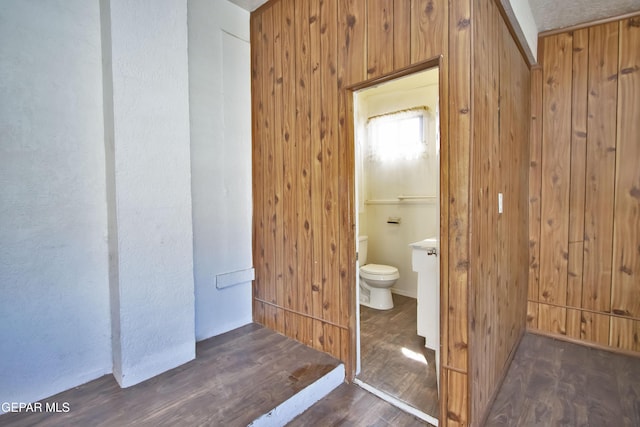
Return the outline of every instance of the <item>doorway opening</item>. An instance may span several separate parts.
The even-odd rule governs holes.
[[[439,416],[440,296],[439,253],[440,228],[440,79],[438,66],[371,83],[353,91],[355,175],[356,247],[359,255],[356,270],[356,383],[393,404],[436,426]],[[380,291],[379,287],[391,289]]]

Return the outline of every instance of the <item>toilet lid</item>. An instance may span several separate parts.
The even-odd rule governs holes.
[[[397,273],[398,271],[396,267],[385,265],[372,264],[368,264],[362,267],[361,266],[361,271],[365,273],[379,275],[391,275]]]

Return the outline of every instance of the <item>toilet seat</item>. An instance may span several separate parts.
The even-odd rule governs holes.
[[[399,273],[397,268],[392,266],[375,264],[368,264],[360,267],[360,276],[365,279],[374,280],[391,280],[399,278]]]

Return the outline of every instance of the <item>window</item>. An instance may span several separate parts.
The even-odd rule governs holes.
[[[372,160],[383,162],[391,162],[401,160],[411,160],[426,157],[427,149],[426,134],[425,130],[427,113],[426,106],[372,117],[367,122],[369,146],[368,156]]]

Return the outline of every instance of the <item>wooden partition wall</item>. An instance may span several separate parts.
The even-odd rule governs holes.
[[[530,236],[531,242],[528,307],[529,328],[583,342],[640,353],[640,16],[630,18],[540,38],[540,69],[535,71],[533,82],[533,123],[530,180]]]
[[[506,208],[514,212],[500,229],[501,237],[492,247],[500,254],[500,260],[490,269],[495,275],[482,276],[483,268],[476,268],[473,294],[477,304],[473,306],[471,328],[483,355],[472,358],[477,378],[470,380],[469,314],[470,272],[475,262],[489,261],[490,254],[470,254],[471,221],[470,175],[481,185],[484,165],[479,157],[471,166],[472,120],[482,123],[500,110],[497,98],[491,99],[490,109],[472,119],[472,72],[478,64],[472,65],[472,7],[487,8],[497,30],[487,42],[503,46],[495,54],[493,45],[482,45],[505,70],[515,67],[502,81],[501,96],[518,97],[517,105],[504,103],[502,108],[528,108],[528,71],[514,57],[517,53],[492,0],[273,0],[251,14],[254,219],[254,320],[311,346],[330,353],[344,361],[350,378],[355,369],[355,274],[354,149],[350,89],[425,62],[440,65],[441,165],[441,382],[441,422],[445,425],[478,424],[503,368],[525,322],[526,300],[522,297],[521,320],[513,319],[518,310],[478,301],[503,286],[504,294],[495,301],[502,303],[518,293],[505,289],[514,284],[517,274],[508,272],[507,264],[519,258],[516,240],[522,230],[526,241],[526,223],[514,211],[521,208],[516,196],[506,198]],[[502,125],[499,152],[492,154],[491,168],[512,155],[519,161],[494,175],[507,194],[518,191],[522,177],[511,168],[522,167],[518,142],[526,144],[527,136],[511,145],[511,138],[522,136],[521,130]],[[473,195],[483,210],[485,202],[495,206],[497,194],[483,196],[481,187],[476,188]],[[480,323],[494,332],[489,341],[481,337],[487,330],[472,329],[488,316],[488,323]],[[483,75],[476,83],[496,88],[495,76]],[[504,123],[513,123],[521,118],[519,113],[504,113]],[[474,106],[481,107],[484,88],[476,94]],[[483,54],[473,56],[479,64],[490,59]],[[474,222],[474,232],[480,233],[485,224]],[[523,125],[528,126],[528,109],[524,114]],[[521,268],[528,269],[525,257]],[[475,47],[485,42],[476,39]]]
[[[527,285],[529,247],[527,226],[528,212],[529,133],[530,125],[530,70],[493,1],[474,0],[473,89],[473,130],[471,152],[471,225],[470,333],[471,409],[474,423],[482,421],[494,398],[526,327]],[[503,195],[503,211],[499,214],[498,193]]]

